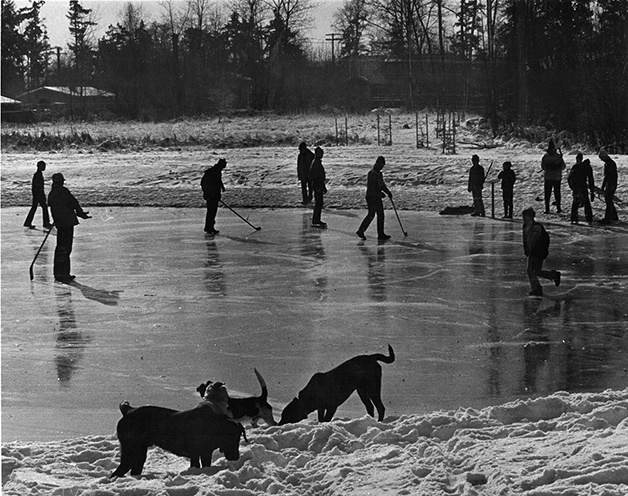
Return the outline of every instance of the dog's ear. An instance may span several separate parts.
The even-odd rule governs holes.
[[[201,395],[199,396],[204,397],[205,392],[207,387],[207,384],[203,383],[196,388],[196,391]]]

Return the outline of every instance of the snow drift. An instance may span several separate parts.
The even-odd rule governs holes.
[[[229,463],[216,451],[211,469],[189,469],[189,461],[156,448],[151,448],[142,477],[108,478],[119,462],[119,448],[115,436],[97,436],[54,442],[27,444],[17,442],[2,445],[3,493],[7,495],[171,495],[175,496],[200,495],[241,496],[263,494],[301,495],[362,494],[435,495],[524,494],[529,496],[570,495],[628,495],[628,389],[621,391],[581,394],[556,393],[547,397],[513,402],[480,410],[462,408],[453,411],[389,418],[383,423],[367,417],[321,424],[311,421],[279,427],[248,429],[249,443],[242,446],[240,460]]]

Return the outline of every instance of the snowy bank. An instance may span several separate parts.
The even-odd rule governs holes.
[[[116,436],[88,437],[57,442],[26,444],[18,442],[2,445],[3,495],[171,495],[175,496],[208,495],[240,496],[263,494],[308,495],[328,494],[469,495],[584,495],[625,496],[628,492],[628,390],[581,394],[556,393],[547,397],[509,403],[480,410],[467,409],[401,417],[380,423],[368,417],[322,424],[308,422],[279,427],[248,429],[249,443],[242,443],[240,460],[228,463],[217,451],[210,469],[189,469],[189,461],[155,448],[150,449],[142,477],[108,478],[120,461]]]

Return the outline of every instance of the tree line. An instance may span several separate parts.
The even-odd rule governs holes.
[[[534,124],[569,130],[595,143],[614,144],[625,151],[628,131],[628,3],[624,0],[344,0],[334,15],[331,54],[306,38],[307,29],[312,25],[313,0],[232,0],[228,3],[211,0],[164,1],[160,20],[147,20],[140,4],[127,3],[121,9],[118,22],[97,40],[92,34],[96,21],[78,0],[69,0],[67,16],[70,42],[62,49],[50,47],[41,9],[45,0],[35,0],[27,7],[18,9],[12,0],[2,0],[2,95],[12,96],[41,85],[94,86],[116,94],[112,112],[127,118],[151,119],[224,113],[240,107],[258,111],[301,112],[329,107],[345,110],[347,99],[343,87],[355,73],[357,61],[386,61],[378,66],[384,86],[401,88],[400,103],[411,111],[422,106],[465,106],[463,95],[473,93],[496,131],[522,128]],[[455,65],[457,75],[453,84],[450,72]],[[394,62],[394,80],[388,72]]]

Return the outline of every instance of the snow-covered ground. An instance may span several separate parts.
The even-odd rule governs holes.
[[[212,468],[190,469],[187,461],[156,448],[151,449],[142,476],[108,479],[120,460],[116,436],[100,436],[45,443],[13,443],[2,445],[3,495],[30,495],[207,495],[242,496],[266,494],[305,495],[444,495],[625,496],[628,492],[628,394],[627,390],[591,394],[556,394],[535,400],[519,401],[477,411],[463,408],[377,422],[369,417],[336,420],[328,424],[308,422],[283,426],[248,429],[248,443],[242,443],[239,461],[229,462],[215,452]]]

